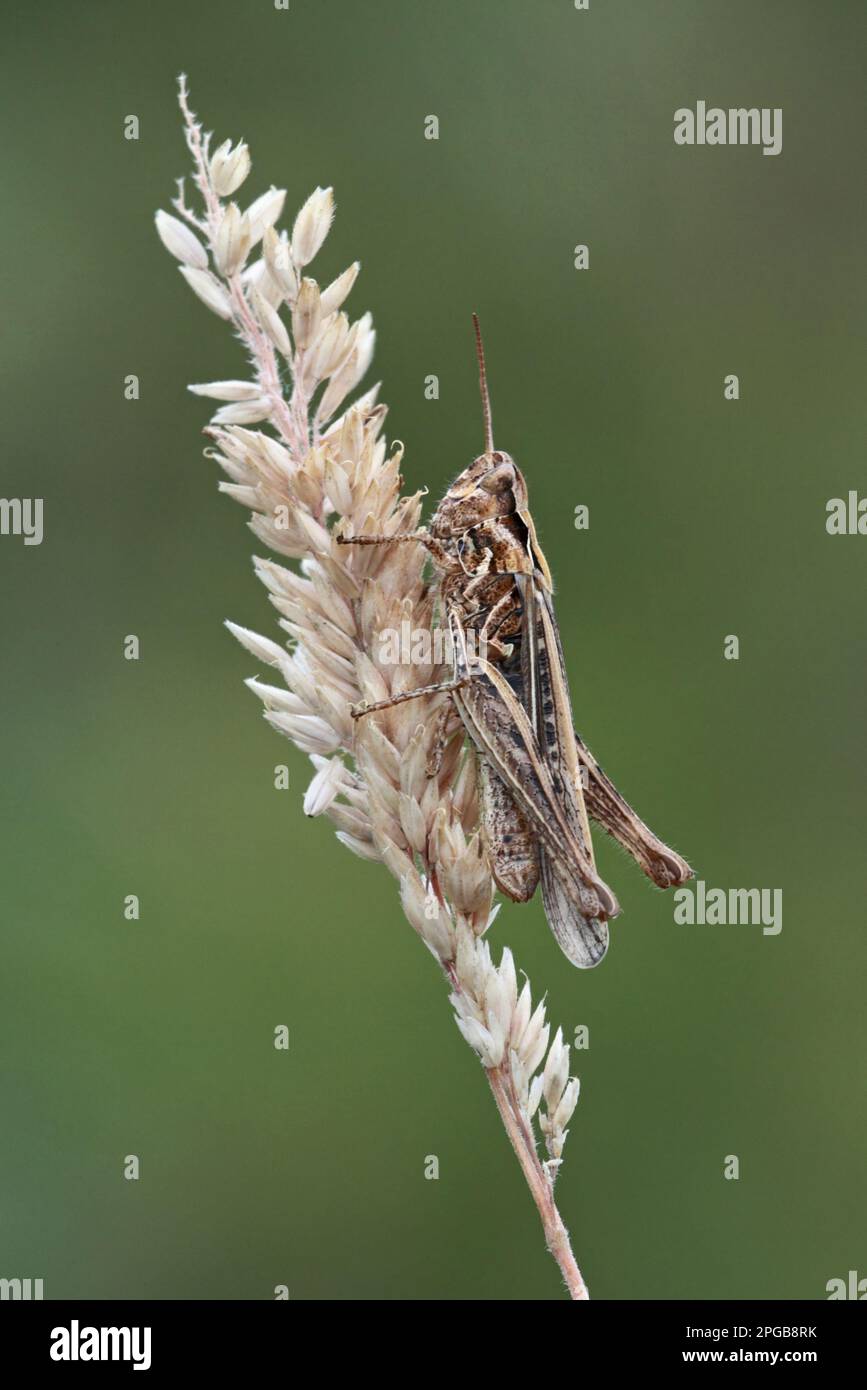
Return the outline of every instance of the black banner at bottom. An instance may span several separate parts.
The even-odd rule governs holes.
[[[353,1302],[322,1305],[298,1302],[5,1302],[0,1305],[4,1364],[57,1376],[99,1376],[100,1369],[157,1376],[187,1372],[225,1375],[269,1364],[291,1370],[293,1356],[314,1354],[325,1359],[331,1373],[341,1360],[341,1333],[351,1332]],[[605,1356],[609,1369],[667,1371],[676,1366],[725,1365],[811,1365],[825,1372],[859,1364],[864,1326],[857,1304],[838,1302],[593,1302],[574,1305],[533,1306],[549,1327],[578,1336],[568,1353],[578,1369],[585,1358]],[[342,1344],[356,1371],[375,1352],[378,1319],[370,1303],[364,1303],[364,1336]],[[442,1323],[440,1336],[427,1314],[424,1362],[427,1371],[441,1346],[444,1361],[454,1359],[455,1348]],[[488,1361],[499,1345],[510,1358],[515,1351],[513,1334],[496,1335],[497,1323],[490,1324],[490,1336],[476,1323]],[[388,1353],[393,1337],[406,1338],[412,1319],[411,1305],[401,1304],[399,1334],[390,1322],[376,1356]],[[328,1307],[325,1341],[315,1326],[318,1307]]]

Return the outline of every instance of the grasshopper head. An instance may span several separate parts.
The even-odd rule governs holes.
[[[495,569],[500,573],[538,573],[549,590],[552,586],[550,572],[538,542],[529,509],[526,482],[510,454],[494,448],[490,404],[483,347],[478,317],[473,314],[478,359],[485,434],[485,450],[452,484],[431,520],[431,534],[444,542],[460,540],[462,552],[468,545],[481,555],[487,550],[493,555]]]
[[[522,475],[509,455],[501,451],[492,450],[479,456],[452,484],[437,509],[431,521],[431,532],[442,539],[453,538],[476,526],[513,515],[526,500],[526,488]]]
[[[473,314],[479,370],[485,437],[485,450],[459,476],[451,486],[431,521],[431,532],[444,540],[462,535],[470,528],[513,516],[518,511],[526,509],[527,492],[523,477],[510,455],[494,448],[490,404],[481,331],[477,315]]]

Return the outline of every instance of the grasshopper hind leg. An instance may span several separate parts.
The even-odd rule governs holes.
[[[534,896],[540,877],[540,862],[538,841],[506,786],[484,759],[478,760],[481,828],[492,876],[500,890],[514,902],[527,902]]]

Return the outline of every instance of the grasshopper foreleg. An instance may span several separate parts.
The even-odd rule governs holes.
[[[445,682],[435,683],[412,690],[372,704],[361,704],[353,706],[350,712],[353,719],[358,719],[372,713],[388,709],[410,700],[438,693],[451,693],[467,685],[478,672],[469,672]]]
[[[334,539],[340,545],[379,545],[406,542],[415,542],[423,546],[438,563],[446,567],[451,567],[452,559],[445,547],[422,527],[414,532],[391,535],[363,535],[348,537],[339,532]]]

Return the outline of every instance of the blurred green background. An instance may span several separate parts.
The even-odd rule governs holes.
[[[538,905],[504,907],[493,940],[511,945],[555,1023],[591,1030],[558,1197],[595,1297],[823,1298],[828,1279],[866,1269],[864,1051],[864,538],[827,536],[824,504],[865,481],[863,79],[867,16],[861,3],[641,0],[576,12],[570,0],[294,1],[284,14],[266,0],[4,5],[0,91],[4,112],[4,495],[45,498],[44,544],[2,538],[3,948],[0,1276],[44,1277],[46,1297],[270,1298],[277,1283],[301,1299],[553,1299],[562,1289],[478,1065],[458,1034],[433,963],[403,920],[391,879],[338,847],[328,825],[300,813],[309,764],[265,725],[241,680],[257,668],[221,626],[225,618],[278,635],[249,558],[256,546],[201,453],[207,409],[184,385],[242,373],[239,347],[187,290],[152,229],[188,164],[175,105],[175,74],[188,71],[194,107],[219,138],[246,137],[255,158],[248,196],[285,183],[292,212],[316,184],[334,184],[339,215],[315,271],[324,282],[358,256],[364,268],[349,305],[374,310],[390,435],[407,441],[406,482],[439,492],[482,444],[469,312],[478,309],[486,335],[497,441],[522,464],[554,577],[578,727],[638,810],[715,886],[783,888],[783,930],[674,925],[671,905],[609,841],[598,845],[601,868],[625,909],[603,968],[580,975],[561,958]],[[696,103],[784,108],[783,151],[676,148],[672,112]],[[123,1156],[141,1156],[141,1181],[123,1181]],[[125,894],[141,895],[141,921],[123,920]],[[122,659],[125,634],[139,634],[142,660]],[[140,375],[141,400],[123,400],[125,374]],[[590,245],[590,270],[573,269],[574,244]],[[741,400],[722,399],[728,372],[740,375]],[[289,764],[291,790],[274,790],[273,767]],[[723,1180],[725,1155],[740,1156],[740,1181]],[[440,141],[423,140],[425,115],[439,115]],[[576,504],[590,506],[590,531],[573,529]],[[271,1045],[278,1023],[291,1029],[288,1054]],[[440,1156],[440,1181],[424,1180],[425,1155]],[[728,633],[740,636],[740,661],[722,657]],[[140,141],[122,138],[129,113],[140,116]],[[440,400],[424,400],[427,374],[440,376]]]

